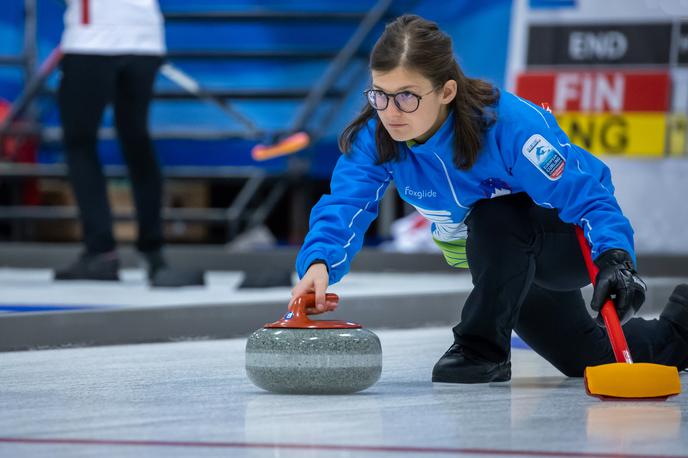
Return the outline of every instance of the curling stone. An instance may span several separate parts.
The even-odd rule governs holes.
[[[381,377],[382,357],[380,341],[374,333],[355,323],[343,321],[309,319],[308,314],[316,314],[314,293],[295,298],[283,319],[266,325],[252,334],[246,343],[246,371],[249,378],[256,386],[272,392],[288,394],[346,394],[363,390],[373,385]],[[339,298],[334,294],[327,294],[327,301],[338,302]]]

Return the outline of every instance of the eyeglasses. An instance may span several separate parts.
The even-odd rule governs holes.
[[[419,108],[420,101],[422,97],[436,91],[436,87],[425,94],[418,95],[408,91],[403,91],[391,94],[377,89],[371,89],[364,91],[364,93],[371,107],[378,111],[384,111],[388,106],[389,102],[389,98],[393,98],[396,107],[401,111],[407,113],[411,113],[415,111]]]

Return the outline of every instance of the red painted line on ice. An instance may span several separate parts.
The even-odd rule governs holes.
[[[0,437],[0,443],[9,443],[37,445],[77,445],[110,446],[174,447],[206,448],[281,449],[293,449],[331,451],[401,453],[452,454],[462,455],[467,454],[478,455],[546,457],[607,458],[688,458],[688,455],[664,455],[642,454],[578,452],[531,450],[486,449],[480,448],[426,447],[380,446],[321,444],[278,443],[226,442],[126,440],[49,438],[22,438]]]

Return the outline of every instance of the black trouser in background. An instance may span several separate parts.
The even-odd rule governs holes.
[[[163,243],[161,218],[162,184],[160,167],[155,154],[148,129],[148,116],[154,80],[162,61],[162,57],[130,55],[113,56],[66,54],[61,63],[62,75],[58,96],[69,177],[80,212],[83,234],[87,252],[95,254],[110,251],[115,248],[112,226],[112,217],[106,189],[106,182],[97,151],[97,134],[105,107],[113,102],[115,124],[122,152],[129,171],[138,221],[138,235],[137,248],[143,252],[158,251]]]
[[[467,219],[468,232],[467,255],[474,286],[463,308],[460,322],[454,329],[455,341],[469,351],[493,361],[504,361],[509,358],[512,329],[535,351],[568,376],[582,376],[585,366],[614,362],[614,355],[605,330],[597,326],[587,310],[580,289],[590,283],[573,225],[561,221],[556,210],[539,207],[525,194],[521,193],[478,202]],[[634,361],[680,366],[688,361],[688,347],[669,321],[632,318],[623,327]]]

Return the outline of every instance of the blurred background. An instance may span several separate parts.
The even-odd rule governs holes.
[[[289,265],[306,232],[310,208],[328,188],[329,176],[338,157],[337,135],[364,105],[362,92],[368,84],[367,55],[386,22],[402,13],[416,13],[435,21],[453,37],[456,55],[465,72],[551,108],[572,141],[601,156],[612,168],[618,199],[636,230],[638,254],[669,257],[688,256],[686,117],[688,110],[688,2],[681,0],[504,0],[435,2],[427,0],[273,1],[159,0],[165,21],[167,62],[191,78],[203,90],[200,98],[159,72],[149,122],[165,175],[164,230],[173,258],[176,247],[213,246],[213,253],[262,252],[284,253],[284,265]],[[65,4],[59,0],[6,0],[0,15],[0,203],[0,265],[53,266],[77,250],[81,237],[76,206],[66,176],[61,128],[55,99],[59,69],[51,70],[51,53],[60,42]],[[420,252],[433,250],[428,231],[396,195],[392,185],[383,202],[380,215],[367,234],[365,251]],[[99,153],[108,177],[110,199],[116,220],[115,236],[122,247],[137,239],[129,183],[113,128],[112,113],[107,110],[99,134]],[[276,145],[298,132],[308,133],[310,144],[265,160],[251,153],[257,145]],[[433,255],[430,269],[445,269],[440,257]]]
[[[513,334],[514,381],[508,385],[461,387],[461,392],[428,386],[432,364],[447,346],[473,283],[468,269],[451,269],[432,241],[428,224],[400,200],[391,184],[348,276],[327,290],[342,296],[341,306],[327,317],[358,322],[381,333],[386,365],[379,388],[356,398],[273,398],[253,389],[244,373],[244,340],[253,331],[285,314],[295,278],[294,261],[307,230],[310,209],[329,188],[329,177],[338,158],[337,135],[365,104],[362,92],[369,85],[368,54],[387,22],[404,13],[415,13],[435,21],[453,38],[455,54],[464,72],[550,108],[573,142],[602,157],[612,170],[617,198],[635,230],[639,272],[649,286],[642,316],[658,316],[677,283],[688,283],[688,156],[686,143],[688,106],[688,0],[160,0],[167,50],[164,67],[157,73],[149,122],[155,149],[163,168],[165,250],[171,266],[202,271],[205,284],[181,288],[153,287],[136,253],[137,227],[130,182],[108,107],[98,133],[98,152],[107,177],[109,200],[114,214],[120,281],[55,281],[54,272],[80,255],[83,241],[76,202],[69,183],[57,97],[60,80],[58,61],[65,9],[63,0],[0,0],[0,406],[0,455],[90,456],[119,444],[140,454],[173,456],[210,453],[234,446],[230,456],[352,456],[420,454],[568,456],[686,456],[688,429],[686,399],[664,403],[626,403],[621,407],[583,401],[582,381],[565,379]],[[156,0],[69,0],[81,4],[152,6]],[[72,347],[135,344],[172,341],[166,345],[85,349]],[[592,287],[582,291],[589,302]]]

